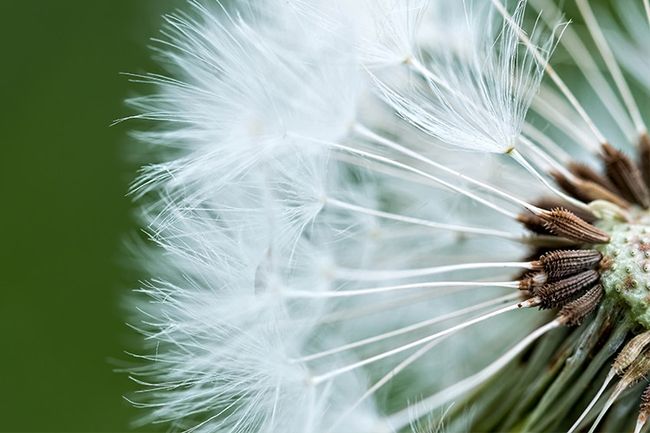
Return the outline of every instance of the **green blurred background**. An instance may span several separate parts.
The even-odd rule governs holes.
[[[122,101],[138,89],[119,73],[156,70],[147,47],[149,37],[157,35],[161,14],[181,5],[183,0],[5,0],[0,4],[0,39],[2,47],[0,77],[2,147],[0,171],[2,199],[1,218],[0,319],[3,340],[0,361],[0,431],[45,432],[128,432],[138,412],[121,397],[136,389],[125,374],[114,372],[120,361],[129,360],[123,350],[137,345],[134,333],[127,328],[120,302],[139,276],[126,273],[118,260],[126,237],[137,230],[125,192],[138,167],[126,161],[129,123],[110,127],[111,121],[129,113]],[[156,431],[155,425],[140,431]]]
[[[182,2],[166,0],[31,0],[9,1],[0,1],[0,47],[0,80],[2,140],[1,167],[1,225],[0,317],[2,341],[0,360],[0,431],[127,431],[138,412],[121,397],[135,388],[126,375],[114,372],[116,360],[129,360],[124,350],[133,345],[134,334],[126,327],[120,304],[122,296],[134,285],[136,276],[124,274],[118,259],[125,237],[137,229],[130,212],[131,202],[124,195],[136,169],[124,159],[129,124],[110,127],[111,121],[128,113],[122,101],[136,88],[119,72],[140,72],[154,69],[147,47],[149,37],[157,35],[161,13],[170,11]]]

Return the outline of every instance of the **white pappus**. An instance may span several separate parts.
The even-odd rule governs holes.
[[[588,314],[583,296],[546,298],[532,290],[543,276],[523,277],[541,270],[539,254],[610,241],[600,227],[589,225],[605,215],[625,216],[622,203],[631,199],[571,168],[576,155],[597,159],[611,130],[583,107],[584,94],[572,91],[548,62],[564,29],[555,8],[548,17],[526,9],[526,1],[395,0],[238,0],[222,4],[217,0],[189,0],[185,10],[165,17],[165,26],[154,50],[165,72],[131,76],[133,81],[154,88],[150,94],[127,101],[136,113],[128,118],[148,122],[134,137],[150,146],[151,159],[131,187],[149,244],[137,252],[149,278],[128,302],[133,308],[132,326],[144,335],[145,348],[134,355],[142,362],[130,372],[142,390],[127,398],[146,411],[140,423],[165,423],[172,431],[254,433],[384,433],[404,431],[461,431],[479,426],[507,427],[508,419],[491,420],[489,401],[508,386],[486,387],[523,355],[541,363],[533,353],[538,344],[554,347],[556,328],[581,322]],[[624,82],[611,85],[598,74],[585,72],[604,102],[625,93]],[[635,123],[634,104],[626,100],[612,114],[623,129]],[[586,72],[591,56],[573,38],[565,45]],[[632,41],[620,39],[622,63],[634,74]],[[529,308],[548,305],[562,310],[555,319]]]

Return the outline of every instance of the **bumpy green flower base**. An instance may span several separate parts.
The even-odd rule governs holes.
[[[619,300],[628,307],[630,318],[645,328],[650,330],[650,215],[646,212],[632,211],[633,223],[623,223],[614,219],[606,219],[599,222],[599,227],[610,233],[611,241],[607,244],[597,247],[605,258],[601,281],[608,298]]]

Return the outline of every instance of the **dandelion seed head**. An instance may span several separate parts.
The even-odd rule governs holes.
[[[632,50],[646,49],[639,20],[630,25],[632,38],[609,37],[595,44],[605,60],[603,68],[574,39],[598,34],[595,21],[583,10],[588,31],[574,33],[565,48],[587,79],[585,86],[568,85],[549,62],[564,27],[553,18],[526,11],[526,2],[365,1],[245,0],[230,3],[189,1],[186,11],[165,17],[165,27],[154,48],[164,73],[132,77],[154,90],[129,102],[137,118],[153,124],[134,135],[152,150],[151,164],[144,167],[132,189],[148,244],[139,251],[139,263],[150,277],[129,301],[136,313],[132,325],[144,340],[131,374],[142,390],[128,399],[146,411],[141,423],[166,422],[171,431],[252,433],[257,432],[314,433],[420,431],[552,431],[580,427],[602,395],[608,396],[591,429],[608,419],[608,410],[620,394],[648,372],[643,326],[647,328],[650,227],[650,144],[628,96],[609,112],[608,105],[626,92],[626,83],[607,53],[607,40],[620,47],[621,65],[634,76]],[[613,358],[626,362],[608,371]],[[646,423],[643,402],[638,425]],[[615,143],[630,139],[623,152]],[[597,74],[615,76],[611,83]],[[587,393],[593,402],[584,408]]]

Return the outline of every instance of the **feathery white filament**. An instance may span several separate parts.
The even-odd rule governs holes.
[[[581,423],[591,410],[600,398],[611,381],[616,375],[616,373],[612,368],[608,373],[608,374],[601,387],[585,409],[584,410],[568,431],[567,433],[572,433],[579,427]]]
[[[408,425],[412,420],[420,418],[441,405],[479,386],[498,372],[523,351],[527,347],[547,332],[560,326],[558,321],[554,320],[539,328],[531,333],[506,352],[499,358],[479,372],[419,402],[408,408],[390,415],[388,418],[388,422],[396,431]]]
[[[544,65],[546,72],[570,103],[576,111],[589,127],[599,143],[605,143],[606,139],[584,108],[566,84],[559,76],[551,65],[547,63],[546,59],[542,55],[534,44],[521,28],[519,24],[508,12],[500,0],[491,0],[492,3],[516,33],[528,50],[540,64]]]
[[[624,384],[621,380],[616,386],[610,396],[606,401],[603,407],[587,433],[594,433],[597,427],[600,422],[604,417],[610,408],[629,384]]]
[[[336,278],[360,281],[371,281],[410,278],[434,275],[462,270],[515,268],[532,270],[533,266],[533,262],[485,262],[483,263],[466,263],[415,269],[399,270],[378,270],[354,269],[338,267],[335,272]]]
[[[499,315],[521,308],[519,303],[517,303],[480,316],[444,330],[412,342],[406,344],[360,361],[337,369],[321,375],[315,376],[312,380],[317,384],[331,379],[339,375],[353,370],[368,364],[379,361],[388,357],[393,356],[402,352],[422,345],[441,338]]]
[[[621,95],[639,135],[647,133],[647,128],[642,118],[638,107],[630,89],[616,60],[602,32],[590,6],[586,0],[577,0],[576,3],[582,14],[589,30],[608,68]]]
[[[489,201],[466,189],[461,188],[451,183],[440,178],[406,164],[372,153],[334,142],[314,139],[302,136],[295,137],[325,145],[329,147],[372,159],[392,166],[400,168],[433,181],[453,191],[457,192],[482,204],[512,219],[517,219],[517,214],[509,211]],[[507,199],[537,214],[543,212],[542,209],[495,188],[486,186],[490,190]]]
[[[423,162],[429,165],[446,172],[481,188],[505,198],[526,207],[523,201],[516,199],[511,195],[492,186],[484,182],[482,182],[436,162],[393,141],[379,135],[370,130],[362,125],[357,124],[354,129],[362,135],[379,143]],[[515,160],[526,167],[527,170],[532,170],[536,177],[539,175],[531,168],[523,163],[515,156]],[[564,197],[563,193],[557,192],[560,194]],[[514,152],[514,148],[510,153]],[[552,186],[544,184],[552,188]]]
[[[634,139],[634,127],[616,95],[587,48],[582,41],[572,26],[567,26],[560,41],[560,42],[567,50],[582,73],[619,126],[629,139]],[[538,11],[550,12],[549,14],[543,13],[542,17],[549,27],[553,25],[550,16],[558,17],[562,15],[559,9],[552,0],[534,0],[530,2]]]
[[[534,56],[527,53],[521,57],[518,52],[517,34],[514,27],[504,23],[500,31],[494,31],[488,21],[466,22],[467,26],[477,25],[486,27],[484,33],[495,39],[487,38],[477,45],[467,58],[459,59],[453,51],[440,51],[432,55],[428,66],[413,56],[407,63],[426,80],[426,87],[414,88],[410,95],[400,94],[380,79],[376,79],[377,85],[387,103],[409,122],[424,132],[454,146],[467,149],[498,153],[505,153],[514,147],[525,117],[542,77],[547,59],[536,50]],[[524,2],[519,1],[514,17],[517,22],[523,19]],[[544,45],[550,55],[551,37]]]
[[[415,289],[425,289],[443,287],[489,287],[518,288],[520,283],[515,281],[497,282],[459,281],[436,281],[432,282],[427,282],[375,287],[359,289],[351,289],[336,291],[307,291],[293,290],[284,292],[286,296],[292,298],[315,299],[339,298],[346,297],[363,296],[396,291],[401,291]]]
[[[441,322],[467,314],[481,309],[513,300],[521,295],[516,293],[507,295],[442,315],[378,335],[330,349],[318,353],[307,355],[301,358],[294,360],[294,362],[306,362],[311,361],[348,350],[360,347],[410,332]]]
[[[563,199],[570,203],[574,206],[585,211],[590,214],[592,213],[591,208],[586,204],[565,193],[554,186],[543,176],[515,149],[508,153],[531,174],[532,174],[552,192]],[[528,145],[534,148],[534,144],[530,143]],[[520,138],[521,142],[526,138]]]
[[[533,262],[521,261],[525,243],[567,242],[564,238],[525,234],[518,220],[519,211],[544,212],[529,202],[542,185],[571,202],[544,176],[570,158],[540,133],[543,150],[520,133],[555,42],[535,28],[525,50],[519,43],[525,1],[519,0],[513,18],[499,20],[489,4],[469,3],[463,24],[481,36],[458,48],[443,44],[427,50],[416,37],[427,0],[328,1],[290,0],[242,0],[234,5],[192,1],[193,11],[169,16],[159,52],[170,77],[154,74],[133,77],[156,88],[154,95],[131,99],[139,117],[156,123],[138,136],[156,149],[155,164],[146,167],[132,189],[141,201],[141,218],[156,250],[142,253],[152,278],[142,286],[138,328],[148,343],[145,365],[133,374],[146,390],[136,405],[151,409],[146,421],[169,422],[170,428],[198,433],[216,432],[248,433],[264,431],[299,433],[391,431],[382,415],[388,407],[372,395],[409,367],[437,391],[436,378],[421,373],[415,361],[462,330],[499,316],[498,322],[468,330],[487,334],[514,319],[527,331],[529,314],[506,314],[535,302],[510,304],[521,296],[511,270],[533,270]],[[452,397],[486,380],[554,324],[550,324],[525,338],[479,374],[450,388]],[[461,168],[453,151],[438,152],[443,145],[469,150]],[[464,349],[470,352],[499,343],[483,337]],[[531,175],[512,182],[523,171],[501,153],[507,153]],[[494,167],[515,167],[511,174]]]
[[[435,229],[446,230],[462,233],[483,235],[499,237],[506,239],[518,240],[522,237],[510,232],[496,230],[476,227],[463,226],[436,222],[413,217],[406,216],[367,208],[332,198],[325,198],[325,205],[328,205],[390,220],[411,224],[419,225]]]

